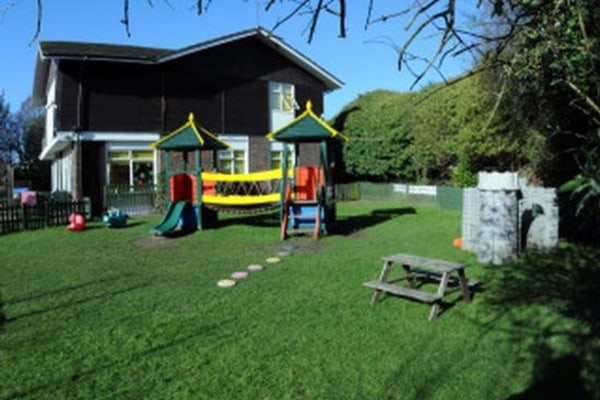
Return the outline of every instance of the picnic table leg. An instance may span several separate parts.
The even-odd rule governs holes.
[[[443,272],[438,289],[437,294],[440,296],[440,300],[436,301],[432,306],[429,317],[429,322],[437,318],[441,305],[441,299],[445,293],[449,278],[449,272]]]
[[[385,261],[382,270],[380,274],[379,281],[383,282],[387,282],[388,276],[390,272],[393,262],[391,261]],[[374,292],[371,302],[371,305],[374,305],[378,303],[383,292],[380,290],[375,289]]]
[[[460,268],[462,269],[458,269],[459,282],[460,286],[463,296],[465,302],[469,303],[471,300],[471,294],[470,290],[468,286],[468,282],[464,269]]]
[[[415,277],[411,269],[411,266],[406,264],[403,264],[402,266],[405,272],[406,276],[406,278],[410,287],[411,288],[415,289],[416,288]]]

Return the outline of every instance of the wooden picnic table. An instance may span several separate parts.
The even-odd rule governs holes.
[[[375,290],[370,304],[374,305],[378,303],[383,293],[388,293],[432,305],[428,321],[433,321],[438,315],[441,305],[444,296],[458,288],[462,291],[463,298],[467,303],[471,301],[471,291],[469,287],[479,283],[475,281],[469,281],[466,277],[464,264],[400,253],[388,256],[382,258],[384,262],[379,279],[363,283],[365,286]],[[436,293],[427,292],[419,289],[416,282],[421,279],[440,281]],[[401,264],[404,270],[404,277],[390,280],[389,277],[393,264]],[[407,280],[408,287],[395,284],[395,281]],[[447,286],[451,283],[452,287]]]

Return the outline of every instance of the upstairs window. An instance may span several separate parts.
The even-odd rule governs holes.
[[[271,82],[270,85],[270,105],[271,111],[276,111],[289,113],[293,113],[295,109],[294,88],[293,84]]]

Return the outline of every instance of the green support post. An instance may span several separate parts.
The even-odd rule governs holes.
[[[165,204],[167,209],[170,207],[171,203],[170,189],[171,169],[170,151],[166,151],[165,158],[165,184],[164,182],[165,188]]]
[[[197,215],[197,227],[200,231],[203,227],[203,208],[202,197],[203,193],[202,170],[202,166],[201,151],[196,149],[195,154],[195,163],[196,167],[195,172],[197,179],[196,178],[197,192],[197,204],[195,204]]]

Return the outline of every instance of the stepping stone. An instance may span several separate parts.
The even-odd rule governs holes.
[[[236,285],[237,281],[236,281],[232,279],[222,279],[217,282],[217,286],[218,286],[222,288],[228,288],[232,287]]]
[[[236,280],[244,279],[248,277],[248,272],[246,271],[237,271],[231,274],[231,278],[235,279]]]

